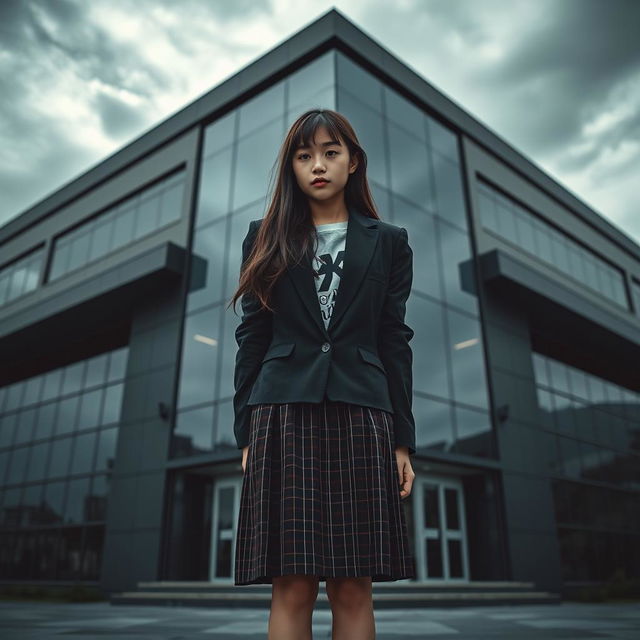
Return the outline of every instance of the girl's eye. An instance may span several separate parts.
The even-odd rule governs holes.
[[[306,158],[306,157],[310,155],[306,153],[303,153],[298,156],[299,161],[300,160],[302,160]],[[339,153],[335,150],[328,150],[327,153],[337,154]]]

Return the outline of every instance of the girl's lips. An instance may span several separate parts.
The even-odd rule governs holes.
[[[324,186],[329,183],[327,182],[329,181],[319,181],[311,184],[312,187],[320,187]]]

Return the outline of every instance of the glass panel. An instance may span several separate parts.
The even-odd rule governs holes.
[[[235,489],[232,487],[225,487],[218,490],[218,516],[217,549],[216,577],[229,577],[231,574],[231,538],[228,534],[233,531],[233,523],[235,496]],[[223,538],[223,533],[227,534]]]
[[[269,184],[270,174],[277,161],[277,151],[282,143],[284,133],[283,118],[279,117],[239,141],[235,169],[235,175],[232,207],[237,210],[259,199],[263,199]]]
[[[146,188],[84,223],[80,227],[57,238],[55,242],[52,260],[52,268],[48,280],[54,280],[73,269],[79,268],[92,261],[103,257],[111,251],[120,248],[153,231],[162,225],[181,216],[185,174],[184,170]]]
[[[377,78],[341,53],[337,53],[337,81],[340,86],[347,88],[352,95],[366,97],[366,101],[369,107],[381,113],[382,109],[382,84]],[[358,128],[354,125],[356,132],[359,132]]]
[[[186,318],[181,358],[182,366],[177,406],[183,408],[213,400],[216,391],[217,375],[217,367],[219,348],[219,325],[222,306],[217,306],[194,314]]]
[[[120,417],[124,384],[116,384],[105,388],[105,398],[103,410],[102,423],[104,425],[119,423]]]
[[[462,179],[459,165],[448,160],[438,153],[434,151],[432,158],[435,182],[435,190],[437,202],[437,212],[442,217],[456,225],[461,229],[466,231],[468,227],[463,191]]]
[[[449,573],[451,578],[462,578],[463,576],[462,549],[461,540],[447,540],[449,567]]]
[[[191,261],[189,293],[187,304],[187,312],[189,313],[201,307],[221,300],[223,296],[223,277],[227,245],[226,238],[227,218],[222,218],[216,223],[199,230],[195,235],[194,244]]]
[[[449,388],[448,375],[447,342],[444,331],[444,311],[440,304],[411,294],[407,303],[406,321],[408,325],[414,329],[415,333],[411,343],[414,356],[413,368],[414,380],[413,385],[416,390],[445,398],[451,398],[451,393]]]
[[[446,526],[447,530],[460,530],[460,523],[458,507],[458,499],[459,493],[457,489],[444,487],[445,512],[446,518]]]
[[[84,580],[99,580],[102,563],[102,557],[104,542],[104,536],[105,526],[93,526],[86,529],[85,542],[85,550],[83,560],[82,573]]]
[[[202,151],[203,160],[213,154],[217,153],[225,147],[229,146],[233,141],[235,124],[237,111],[231,111],[206,127],[204,134],[203,153]]]
[[[386,114],[387,118],[407,131],[424,144],[428,144],[427,133],[427,118],[423,111],[394,90],[387,86],[383,86]]]
[[[86,473],[93,470],[94,451],[97,438],[97,434],[94,432],[85,434],[76,436],[70,472],[72,474]]]
[[[409,243],[413,250],[413,269],[414,275],[413,288],[440,300],[444,299],[441,284],[441,270],[438,258],[437,241],[435,230],[435,218],[392,193],[392,200],[394,215],[393,224],[406,228],[408,233]]]
[[[413,404],[413,411],[416,424],[416,448],[423,447],[435,449],[441,451],[452,450],[454,441],[452,418],[452,409],[450,404],[414,395]]]
[[[452,373],[454,385],[454,396],[467,404],[488,409],[488,394],[482,345],[482,338],[480,324],[478,320],[449,309],[446,312],[451,343],[451,352]]]
[[[100,430],[98,444],[96,464],[96,471],[112,470],[114,464],[117,440],[118,432],[118,428],[108,428]]]
[[[475,284],[475,270],[472,257],[469,235],[447,224],[439,219],[436,224],[438,229],[442,259],[442,272],[444,276],[445,296],[448,303],[461,309],[476,315],[478,314],[478,303]]]
[[[176,417],[176,425],[172,437],[172,447],[171,456],[175,458],[201,454],[212,450],[213,420],[213,405],[189,411],[179,411]]]
[[[439,530],[441,525],[440,518],[439,491],[438,485],[427,483],[423,483],[423,490],[424,528],[435,529]]]
[[[568,276],[624,307],[628,308],[629,302],[627,298],[624,277],[621,271],[605,262],[592,252],[565,234],[554,228],[547,222],[481,180],[477,182],[481,217],[483,225],[501,235],[512,242],[517,243],[518,247],[541,260],[553,265]],[[494,209],[492,201],[496,203]]]
[[[68,484],[68,492],[65,510],[65,524],[84,522],[87,519],[86,512],[89,495],[90,478],[82,478],[80,479],[70,480]]]
[[[231,176],[233,149],[229,147],[218,154],[209,157],[203,161],[201,178],[199,188],[197,212],[197,226],[200,227],[213,220],[227,214],[230,208],[231,182]]]
[[[388,171],[388,153],[385,138],[383,119],[380,113],[370,108],[369,98],[368,94],[359,93],[356,95],[367,96],[366,104],[357,99],[350,93],[343,89],[339,89],[338,96],[338,110],[348,118],[357,133],[360,142],[367,154],[367,175],[369,180],[375,182],[384,187],[389,188]]]
[[[292,111],[297,111],[299,116],[307,107],[308,97],[318,93],[319,88],[328,89],[333,93],[334,91],[332,87],[335,83],[335,51],[330,51],[302,67],[287,78],[288,88],[288,101],[287,110]],[[328,109],[334,107],[327,104]]]
[[[430,143],[434,149],[455,163],[459,164],[458,140],[456,134],[451,130],[436,120],[429,116],[427,120]]]
[[[441,540],[439,537],[436,539],[426,539],[427,574],[427,577],[432,578],[444,578],[444,573],[443,560],[442,555]]]
[[[272,127],[272,121],[278,117],[280,120],[280,127],[283,127],[282,116],[285,108],[284,99],[284,91],[285,81],[280,81],[243,104],[238,110],[239,126],[238,136],[241,138],[252,132],[267,126]],[[278,146],[266,146],[253,149],[257,156],[264,155],[265,149],[276,149]]]
[[[414,136],[392,123],[388,123],[388,131],[391,177],[391,189],[416,206],[432,213],[435,209],[434,190],[432,175],[431,159],[426,145]]]
[[[58,580],[67,580],[81,578],[81,572],[82,538],[83,528],[81,527],[62,528],[60,534],[61,535],[58,550],[58,571],[57,576]]]

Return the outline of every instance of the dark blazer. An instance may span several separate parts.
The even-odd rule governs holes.
[[[312,264],[309,258],[287,268],[274,286],[270,302],[275,311],[265,311],[252,293],[241,297],[243,316],[235,334],[238,347],[235,364],[234,383],[235,438],[240,449],[249,444],[250,405],[269,403],[340,401],[382,409],[393,413],[395,446],[408,446],[410,455],[415,453],[415,422],[412,413],[412,350],[409,343],[415,333],[405,322],[405,309],[413,278],[413,255],[405,228],[366,216],[350,207],[342,274],[328,328],[324,326],[314,281]],[[261,220],[253,220],[243,243],[243,264],[251,251]]]

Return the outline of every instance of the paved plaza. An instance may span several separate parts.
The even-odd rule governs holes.
[[[216,609],[177,607],[113,606],[109,603],[65,604],[2,601],[0,605],[0,639],[5,640],[43,640],[67,638],[77,640],[115,639],[120,640],[178,640],[209,639],[214,640],[267,637],[268,609]],[[376,610],[376,640],[393,640],[425,638],[429,640],[449,639],[488,640],[500,639],[529,640],[586,640],[592,638],[639,639],[640,635],[640,604],[593,604],[567,603],[559,605],[539,605],[425,609]],[[331,611],[315,610],[313,618],[313,639],[331,639]]]

